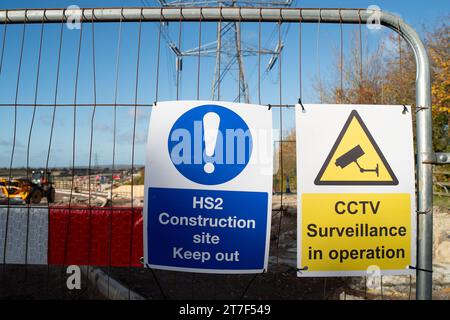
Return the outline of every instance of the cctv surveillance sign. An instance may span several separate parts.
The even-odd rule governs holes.
[[[317,185],[397,185],[398,181],[390,166],[361,117],[356,110],[352,110],[344,125],[331,150],[323,164],[314,182]],[[362,161],[372,166],[370,167],[363,167]]]
[[[270,222],[273,161],[272,152],[271,112],[262,106],[220,102],[178,101],[158,103],[152,110],[147,147],[145,179],[144,222],[144,258],[146,266],[157,269],[211,273],[258,273],[267,269]]]
[[[415,266],[415,249],[414,160],[411,111],[410,107],[398,106],[342,105],[304,105],[304,109],[296,108],[297,138],[298,220],[298,276],[350,276],[367,275],[377,269],[382,275],[411,274],[410,266]]]

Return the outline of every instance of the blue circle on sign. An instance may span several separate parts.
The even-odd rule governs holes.
[[[252,152],[252,136],[246,123],[239,115],[227,108],[217,105],[202,105],[189,110],[177,119],[170,132],[168,139],[168,149],[171,161],[179,172],[186,178],[197,183],[207,185],[216,185],[230,181],[241,173],[248,163]]]

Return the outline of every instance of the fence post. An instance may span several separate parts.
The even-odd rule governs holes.
[[[420,300],[430,300],[432,297],[432,262],[433,228],[433,216],[432,163],[428,160],[435,157],[432,144],[432,123],[431,100],[430,68],[427,53],[423,44],[418,34],[408,24],[404,23],[401,19],[390,14],[384,13],[381,20],[386,22],[390,28],[395,29],[410,45],[413,50],[415,57],[417,69],[416,80],[416,135],[417,165],[417,184],[418,188],[417,199],[418,227],[417,240],[416,293],[416,298]]]

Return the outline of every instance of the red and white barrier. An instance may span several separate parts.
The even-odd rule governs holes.
[[[143,255],[143,229],[142,208],[135,208],[117,207],[113,208],[95,207],[49,207],[36,208],[20,207],[0,207],[0,263],[15,264],[83,265],[100,266],[125,266],[142,267],[140,259]]]

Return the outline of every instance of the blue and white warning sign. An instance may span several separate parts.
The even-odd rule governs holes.
[[[159,269],[209,273],[259,273],[267,269],[270,225],[273,164],[272,135],[272,113],[262,106],[245,104],[199,101],[159,102],[152,110],[147,147],[144,211],[144,258],[146,266]]]

